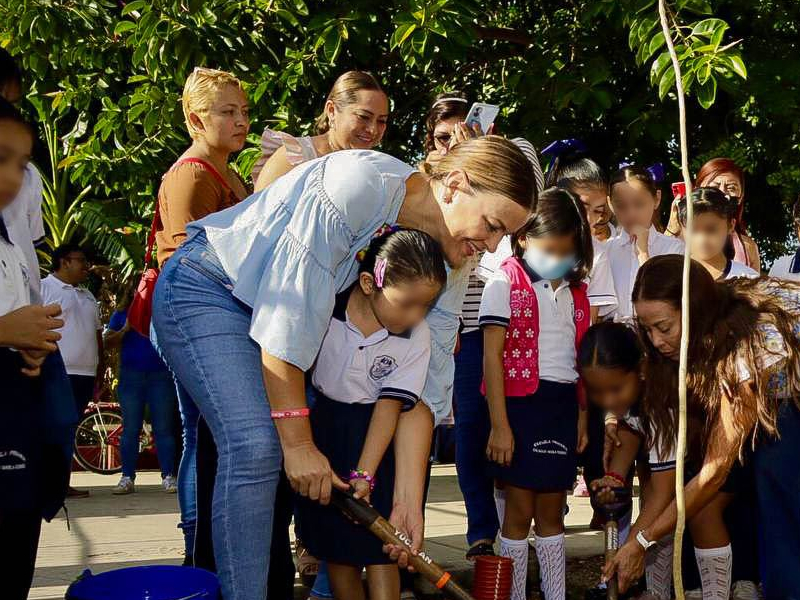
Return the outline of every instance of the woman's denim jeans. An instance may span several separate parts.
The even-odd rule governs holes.
[[[494,540],[499,530],[499,525],[494,500],[494,486],[486,456],[486,448],[490,431],[490,422],[487,402],[480,391],[483,369],[483,336],[480,330],[461,335],[461,349],[455,358],[454,402],[455,406],[456,466],[459,484],[465,501],[468,522],[467,541],[471,545],[481,540]]]
[[[219,458],[214,494],[212,523],[214,550],[223,597],[227,600],[264,600],[266,595],[274,503],[282,457],[277,431],[272,421],[262,376],[260,348],[249,336],[251,313],[248,307],[235,299],[231,292],[232,286],[202,233],[185,242],[168,261],[158,280],[153,305],[153,323],[160,348],[169,365],[208,423],[218,448]]]
[[[177,446],[175,435],[175,417],[176,395],[172,377],[166,369],[151,371],[142,371],[122,366],[117,391],[123,418],[123,431],[121,443],[122,470],[124,475],[134,479],[139,453],[139,439],[144,419],[145,405],[149,405],[157,454],[162,476],[175,475],[175,458]]]

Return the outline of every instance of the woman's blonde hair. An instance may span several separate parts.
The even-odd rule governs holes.
[[[378,81],[372,74],[360,71],[348,71],[339,76],[334,83],[329,93],[326,101],[332,101],[338,110],[342,110],[358,101],[357,92],[364,90],[370,90],[385,93]],[[325,109],[315,120],[315,127],[318,134],[326,133],[330,128],[329,118]]]
[[[516,144],[500,136],[490,135],[466,140],[457,144],[435,164],[423,163],[423,170],[433,179],[443,179],[452,171],[459,169],[465,171],[473,191],[495,193],[508,198],[531,211],[535,211],[538,197],[536,180],[533,168],[530,162]]]
[[[200,67],[196,67],[186,80],[182,96],[182,106],[186,125],[191,137],[195,139],[200,133],[193,125],[190,120],[190,113],[201,114],[208,111],[220,90],[228,85],[232,85],[242,90],[242,84],[233,74],[224,71]]]

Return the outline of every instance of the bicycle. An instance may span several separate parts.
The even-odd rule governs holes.
[[[120,446],[123,428],[122,414],[119,403],[113,402],[94,401],[89,403],[77,428],[74,444],[74,457],[80,466],[89,471],[100,474],[115,474],[121,472],[122,466]],[[139,453],[153,447],[152,425],[145,421],[139,440]]]

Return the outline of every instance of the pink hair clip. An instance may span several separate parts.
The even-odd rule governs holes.
[[[387,262],[385,258],[377,258],[375,263],[374,272],[375,285],[379,289],[383,288],[385,274]]]

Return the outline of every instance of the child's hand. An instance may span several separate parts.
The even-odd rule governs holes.
[[[492,427],[488,442],[486,454],[490,460],[504,466],[510,466],[512,460],[514,449],[514,438],[510,426],[506,425],[496,426]]]
[[[592,481],[589,487],[596,495],[596,500],[601,504],[613,503],[615,500],[615,495],[612,488],[619,488],[624,486],[624,484],[614,477],[608,476],[603,477]]]
[[[354,497],[358,499],[363,499],[369,503],[370,503],[370,483],[363,479],[355,479],[350,481],[350,485],[354,490]]]

